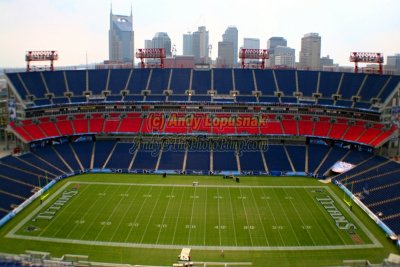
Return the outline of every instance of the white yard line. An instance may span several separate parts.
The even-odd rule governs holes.
[[[171,201],[172,197],[170,197],[169,196],[168,201],[167,206],[166,206],[163,217],[161,225],[164,225],[165,220],[169,206],[169,205]],[[164,228],[160,227],[158,235],[156,240],[156,244],[158,244],[158,243],[162,229]],[[168,193],[172,196],[173,196],[174,189],[173,187],[171,193]]]
[[[264,199],[267,204],[269,211],[270,209],[270,214],[271,214],[274,221],[274,225],[277,225],[277,223],[274,213],[273,213],[269,202],[266,195],[265,196],[265,192],[266,191],[262,190],[263,196],[266,199]],[[278,228],[278,232],[280,237],[283,244],[284,246],[285,244],[285,243],[280,230]]]
[[[102,213],[102,212],[106,206],[107,205],[102,205],[102,207],[100,211],[99,209],[95,218],[91,218],[91,222],[88,228],[85,232],[81,237],[81,239],[85,239],[83,238],[91,231],[92,227],[97,221],[98,224],[97,219]],[[98,199],[104,199],[100,197],[99,197]],[[117,191],[114,192],[114,193],[115,194]],[[86,210],[89,211],[89,209]],[[107,189],[109,188],[108,186]],[[97,199],[96,202],[97,204]]]
[[[185,188],[181,194],[180,204],[177,216],[176,215],[176,220],[174,230],[173,238],[171,243],[174,244],[176,233],[178,225],[179,218],[180,214],[183,201],[183,195],[184,197]]]
[[[159,201],[160,197],[162,193],[162,190],[160,190],[160,191],[155,204],[152,210],[149,219],[148,217],[148,221],[144,230],[142,236],[140,243],[143,243],[143,240],[146,234],[151,220],[155,210],[156,210],[156,209],[158,205],[157,205]],[[162,225],[159,226],[162,227]]]
[[[206,239],[207,225],[207,208],[208,204],[207,206],[208,196],[208,188],[204,189],[206,190],[205,195],[205,206],[204,223],[204,231],[203,244],[205,247],[206,243]]]
[[[241,189],[242,188],[239,188],[240,196],[242,196],[241,200],[245,216],[246,220],[247,227],[249,227],[249,222],[246,210],[243,199],[243,195]],[[254,245],[251,233],[252,231],[252,230],[248,228],[247,230],[249,235],[251,244],[252,246]]]
[[[232,200],[231,196],[230,189],[228,189],[229,197],[229,201],[230,199],[229,204],[230,202],[231,213],[233,228],[235,240],[235,245],[238,246],[236,231],[236,228],[233,226],[236,225],[233,214],[233,209]]]
[[[85,220],[86,215],[87,213],[92,207],[96,202],[97,204],[98,199],[95,200],[97,201],[93,201],[92,205],[87,209],[86,210],[81,220]],[[66,238],[69,238],[70,236],[78,226],[80,224],[76,223],[72,229],[68,234]],[[74,211],[74,212],[71,216],[76,214],[77,213],[82,209],[79,208]],[[81,201],[81,203],[80,207],[84,205],[85,203],[85,201]],[[70,220],[66,220],[65,223],[66,224],[70,223]],[[60,227],[59,231],[63,230],[62,229],[62,227]],[[87,189],[90,187],[88,186],[85,188]],[[58,233],[57,231],[56,235]],[[81,192],[80,193],[81,195]]]
[[[262,220],[260,212],[258,206],[256,202],[255,197],[253,193],[253,189],[251,187],[250,189],[252,196],[257,212],[258,216],[262,229],[265,239],[267,243],[267,246],[269,246],[269,243],[267,235],[265,229],[264,224]]]
[[[321,207],[323,206],[318,204],[320,203],[316,203],[320,212],[322,213],[322,217],[323,215],[325,219],[326,217],[327,222],[332,221],[332,218],[330,218],[326,211]],[[332,231],[335,231],[338,236],[339,236],[342,241],[343,245],[344,244],[346,243],[344,239],[342,237],[340,233],[338,228],[332,224],[331,225]],[[310,193],[309,191],[305,189],[306,192],[309,197],[314,200],[314,198]],[[326,238],[324,239],[330,242],[328,237],[320,228],[320,230]],[[319,224],[317,222],[317,221],[313,215],[313,218],[317,225],[319,226]]]
[[[120,220],[119,219],[119,223],[116,229],[113,233],[109,241],[111,242],[115,236],[125,219],[130,210],[131,210],[132,206],[135,202],[141,190],[137,190],[135,195],[133,199],[130,203],[128,208],[126,210],[124,214]],[[129,186],[129,191],[131,188],[131,186]]]
[[[186,244],[190,245],[190,241],[191,233],[193,222],[193,218],[194,208],[197,195],[196,197],[196,195],[197,185],[194,189],[193,200],[192,204],[192,208],[190,222],[188,237],[188,243]]]
[[[291,204],[296,213],[302,224],[304,226],[305,224],[301,216],[293,203],[291,196],[289,195],[287,195],[286,191],[283,188],[283,190],[288,197],[289,196],[289,201]],[[314,247],[315,245],[315,241],[309,231],[309,229],[305,229],[313,244]]]
[[[220,247],[222,244],[221,231],[221,227],[220,210],[220,205],[219,200],[220,202],[219,194],[219,190],[217,187],[217,197],[218,195],[217,202],[218,218],[218,229],[219,239],[219,243]]]
[[[287,215],[281,204],[282,203],[278,200],[278,204],[280,208],[280,209],[284,215],[287,222],[289,224],[294,236],[296,240],[298,245],[300,246],[300,243],[295,231],[294,230],[294,229],[290,221],[290,220]],[[279,199],[277,195],[273,189],[273,191],[274,195],[277,199]],[[280,231],[279,228],[278,231]]]
[[[135,219],[133,223],[136,223],[138,218],[139,218],[139,216],[148,198],[145,198],[142,203],[139,210],[136,214]],[[134,227],[131,227],[129,230],[128,234],[125,239],[125,243],[128,240],[131,234]],[[150,194],[151,190],[152,192],[152,187],[150,187],[147,194]]]
[[[125,198],[122,196],[120,196],[120,200],[118,202],[114,207],[111,213],[108,217],[106,221],[107,222],[111,222],[112,224],[111,218],[112,220],[113,215],[116,211],[120,205],[122,201]],[[97,241],[99,237],[103,231],[106,226],[106,224],[103,224],[100,231],[98,231],[98,233],[95,239]],[[127,191],[128,193],[130,187],[128,187],[128,190],[123,194],[127,194]]]

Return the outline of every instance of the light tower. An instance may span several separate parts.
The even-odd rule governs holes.
[[[25,55],[25,60],[27,63],[27,72],[29,72],[31,71],[31,67],[30,65],[32,61],[50,61],[50,70],[53,71],[54,71],[54,60],[58,60],[58,52],[56,51],[27,51]]]
[[[383,53],[360,52],[351,52],[350,57],[350,62],[354,62],[355,64],[354,72],[357,73],[359,72],[358,64],[359,62],[364,63],[375,63],[379,64],[379,68],[378,73],[382,75],[383,71],[382,65],[384,61]]]
[[[136,58],[140,58],[141,60],[141,68],[145,68],[146,66],[144,60],[144,59],[148,58],[155,59],[160,59],[160,64],[158,65],[160,68],[164,68],[164,60],[166,57],[166,53],[165,48],[147,48],[149,49],[143,48],[145,49],[138,49],[136,53]]]
[[[240,52],[239,53],[239,57],[241,60],[241,68],[246,68],[245,59],[261,59],[261,63],[259,66],[259,68],[264,69],[265,67],[265,60],[269,58],[269,55],[267,49],[251,49],[241,48]]]

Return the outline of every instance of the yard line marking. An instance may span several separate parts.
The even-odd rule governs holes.
[[[218,219],[218,225],[219,241],[220,247],[222,244],[221,233],[221,229],[220,225],[221,227],[220,211],[220,199],[217,199],[217,203]],[[219,195],[219,190],[217,187],[217,195]]]
[[[164,225],[164,223],[166,216],[168,208],[169,208],[170,202],[172,198],[168,198],[168,202],[166,207],[164,213],[162,221],[162,223],[160,224]],[[156,244],[158,244],[158,243],[162,229],[163,229],[161,226],[156,240]],[[174,186],[172,189],[172,193],[171,191],[170,195],[173,195],[174,190]]]
[[[107,221],[108,223],[112,219],[113,215],[120,205],[122,201],[124,198],[125,197],[121,197],[118,202],[114,207],[110,215],[108,216]],[[100,232],[99,230],[95,239],[95,241],[97,241],[100,235],[104,229],[107,224],[104,224],[101,229]],[[127,196],[127,192],[128,192],[130,188],[128,185],[128,188],[126,192],[125,193]],[[119,195],[122,196],[122,195],[123,194]]]
[[[337,227],[334,227],[327,216],[326,211],[325,213],[322,207],[322,206],[315,202],[315,198],[310,194],[309,190],[305,189],[303,189],[310,198],[312,202],[318,206],[318,210],[323,213],[321,214],[326,218],[328,218],[327,223],[330,227],[331,228],[336,228],[334,229],[333,229],[339,236],[343,243],[343,244],[347,244],[346,243],[341,236],[338,231]],[[319,232],[322,232],[322,234],[325,238],[323,239],[329,242],[329,245],[333,245],[332,244],[329,238],[325,232],[319,226],[318,222],[313,213],[310,212],[315,223],[318,227]],[[296,193],[297,194],[298,194],[297,190]]]
[[[269,201],[265,201],[267,204],[269,211],[270,209],[270,214],[271,214],[274,221],[274,225],[278,225],[275,217],[274,212],[272,212],[272,209],[270,205]],[[285,246],[285,243],[280,230],[279,232],[278,230],[279,235],[284,246]],[[262,190],[263,195],[265,200],[269,200],[271,198],[268,198],[265,194],[265,192],[266,191]]]
[[[143,232],[142,237],[140,241],[140,243],[143,243],[143,240],[146,234],[151,220],[155,210],[158,205],[159,199],[161,198],[161,194],[163,190],[163,187],[159,192],[156,202],[148,219],[147,225],[146,226]],[[161,225],[160,228],[163,228],[163,225]]]
[[[249,227],[249,222],[246,209],[244,205],[244,201],[242,197],[241,200],[245,216],[246,220],[247,227],[248,225]],[[247,231],[249,235],[251,243],[251,247],[252,246],[254,245],[251,233],[253,231]],[[240,187],[239,189],[240,195],[242,195],[242,191]]]
[[[174,231],[173,238],[171,243],[174,244],[176,233],[177,230],[179,217],[181,210],[183,199],[184,194],[185,190],[185,188],[184,188],[182,193],[181,194],[180,204],[178,212],[178,216],[177,214],[176,219]]]
[[[102,205],[101,210],[100,209],[97,213],[97,215],[94,219],[93,218],[91,223],[90,223],[88,228],[84,233],[80,239],[84,239],[84,238],[88,233],[89,232],[92,230],[92,226],[97,222],[97,220],[103,212],[102,212],[106,207],[108,205]],[[112,194],[111,199],[116,193],[117,195],[118,190],[115,190]],[[86,211],[89,212],[89,209]],[[97,202],[97,201],[99,198],[95,201]],[[107,189],[109,188],[108,186]]]
[[[205,247],[206,243],[206,239],[207,225],[207,208],[208,204],[207,206],[208,201],[207,203],[208,195],[208,188],[205,188],[206,192],[205,190],[205,212],[204,221],[205,219],[204,224],[204,231],[203,244]]]
[[[300,246],[300,243],[292,225],[285,211],[282,206],[280,201],[277,202],[280,208],[280,209],[284,215],[287,222],[290,226],[293,233],[293,237],[294,236],[296,240],[298,245]],[[277,199],[279,199],[277,193],[276,194],[275,190],[272,190],[273,193]]]
[[[136,194],[135,194],[133,199],[130,203],[128,208],[126,210],[124,214],[120,220],[119,219],[119,223],[116,229],[113,233],[110,239],[108,240],[111,242],[115,236],[118,231],[120,227],[124,221],[127,215],[130,211],[132,207],[139,195],[140,189],[143,187],[140,187],[139,190],[136,190]],[[129,186],[129,191],[131,190],[132,186]]]
[[[197,187],[195,187],[194,190],[193,200],[192,204],[192,208],[190,221],[190,225],[193,225],[193,215],[195,203],[195,200],[199,198],[197,196],[196,198],[196,193]],[[189,228],[188,239],[188,245],[190,245],[190,241],[191,233],[192,228]]]
[[[79,197],[85,195],[83,194],[84,190],[88,190],[90,187],[91,186],[86,186],[82,192],[80,193],[81,195],[79,196],[78,194],[78,199],[77,199],[80,203],[79,207],[72,213],[71,217],[76,214],[80,212],[81,211],[81,207],[85,207],[82,205],[86,204],[85,202],[86,199],[90,199],[90,194],[87,195],[87,198],[84,198],[82,202]],[[75,230],[78,226],[78,224],[75,224],[73,228],[71,229],[66,238],[69,238],[72,233],[74,233]],[[85,220],[85,216],[90,208],[88,209],[86,209],[85,212],[81,218],[81,220]],[[69,223],[70,220],[66,220],[64,225]],[[59,231],[61,231],[63,227],[61,227],[60,226]],[[94,201],[95,202],[98,200]]]
[[[267,235],[265,229],[261,216],[258,206],[256,202],[255,197],[253,191],[253,190],[254,189],[250,188],[251,193],[253,198],[254,204],[256,207],[256,208],[258,215],[259,219],[265,239],[267,243],[267,246],[269,246],[269,243]]]
[[[135,218],[134,223],[138,221],[137,220],[144,206],[148,199],[149,198],[145,198],[142,202],[142,203],[139,210],[136,214]],[[128,234],[125,239],[125,241],[126,243],[129,238],[132,232],[133,228],[132,226],[129,230]],[[150,187],[148,191],[149,194],[152,191],[153,187]]]
[[[236,247],[238,244],[237,240],[236,227],[234,225],[236,225],[233,214],[233,210],[232,199],[231,195],[230,188],[228,188],[229,198],[229,200],[231,212],[230,211],[231,215],[233,224],[233,227],[232,226],[234,233],[235,243]]]
[[[302,225],[306,225],[305,224],[303,220],[302,215],[301,217],[297,209],[293,203],[293,198],[291,197],[287,199],[289,200],[289,201],[293,207],[298,217],[299,217],[302,224]],[[305,229],[313,244],[315,246],[316,244],[312,236],[309,231],[309,229]],[[283,190],[285,193],[286,195],[286,192],[284,188]]]

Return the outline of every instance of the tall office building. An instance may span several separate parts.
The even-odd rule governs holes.
[[[238,58],[238,29],[234,26],[229,26],[226,30],[222,36],[222,41],[225,42],[231,42],[233,45],[233,52],[231,58],[232,61],[228,63],[230,64],[228,65],[234,66],[237,64]]]
[[[193,55],[193,43],[192,34],[189,32],[185,34],[183,34],[183,55],[187,56],[189,55]]]
[[[218,42],[218,54],[217,61],[216,63],[217,67],[226,68],[232,68],[238,62],[234,62],[233,53],[234,55],[234,45],[232,42],[222,41],[223,42]]]
[[[209,48],[208,49],[209,43],[209,32],[207,31],[205,26],[200,26],[196,32],[193,32],[192,37],[192,51],[195,58],[195,62],[198,63],[209,63],[209,58],[208,54]]]
[[[299,62],[299,66],[303,68],[309,68],[313,69],[320,68],[321,48],[321,38],[318,33],[309,33],[304,35],[304,36],[301,40],[301,49],[299,57],[300,57]]]
[[[132,9],[130,16],[116,15],[113,14],[111,8],[110,13],[110,18],[109,41],[109,60],[117,62],[128,62],[134,64],[134,33],[132,25]]]
[[[172,56],[171,47],[171,40],[166,32],[160,32],[156,33],[152,40],[152,48],[165,48],[167,58]]]
[[[285,38],[281,37],[272,37],[268,39],[267,43],[267,47],[269,55],[269,59],[267,61],[267,65],[273,67],[271,66],[275,66],[275,49],[277,46],[286,47],[287,45],[287,41]]]
[[[279,45],[274,48],[274,64],[275,66],[293,68],[295,67],[295,49],[285,46],[279,46]]]
[[[386,67],[386,68],[391,70],[400,71],[400,54],[396,54],[392,56],[387,56]]]
[[[145,45],[144,47],[147,49],[152,48],[153,48],[152,44],[152,40],[146,40],[144,41]]]
[[[250,49],[260,49],[260,39],[256,38],[244,38],[243,41],[243,48]]]
[[[283,47],[287,46],[287,40],[285,38],[281,37],[272,37],[268,39],[267,43],[267,47],[268,51],[270,54],[274,54],[274,51],[275,47],[279,46],[283,46]]]

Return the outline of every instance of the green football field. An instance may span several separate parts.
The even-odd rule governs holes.
[[[339,252],[352,251],[382,250],[382,244],[359,217],[342,202],[343,196],[331,185],[323,184],[311,179],[297,178],[253,178],[243,177],[239,183],[221,177],[169,176],[165,178],[158,176],[109,175],[85,175],[64,180],[51,189],[43,203],[35,202],[17,219],[2,229],[6,239],[11,242],[20,241],[36,244],[31,249],[46,251],[52,251],[52,247],[46,244],[56,244],[55,247],[65,246],[66,251],[56,250],[60,253],[72,253],[69,246],[78,246],[84,248],[80,254],[88,254],[95,260],[136,264],[172,264],[180,250],[185,247],[191,248],[193,252],[193,260],[206,261],[215,261],[215,255],[209,257],[199,255],[215,254],[223,250],[227,259],[229,254],[238,256],[244,254],[268,255],[273,252],[293,253],[300,256],[302,252],[322,251],[334,255]],[[129,257],[104,259],[90,251],[99,250],[112,251],[129,250],[155,253],[159,251],[160,259],[154,260],[133,262]],[[251,257],[233,257],[230,262],[251,262],[255,267],[258,260]],[[163,256],[167,251],[174,251],[167,260]],[[41,249],[34,248],[39,244],[44,244]],[[294,259],[289,265],[297,265]],[[196,251],[201,252],[196,259]]]

